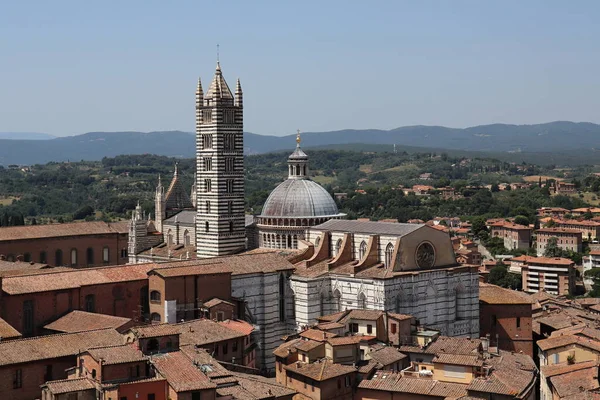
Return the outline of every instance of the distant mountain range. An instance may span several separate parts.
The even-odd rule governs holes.
[[[307,132],[302,134],[302,147],[348,148],[352,144],[378,145],[379,151],[385,150],[392,151],[395,143],[401,152],[409,148],[413,151],[437,149],[445,149],[458,151],[491,153],[506,156],[510,153],[513,159],[535,153],[545,153],[550,158],[563,154],[571,154],[571,161],[600,163],[600,125],[589,123],[578,123],[559,121],[544,124],[524,125],[493,124],[460,129],[435,126],[410,126],[387,130],[346,130],[327,132]],[[45,134],[0,133],[0,165],[14,164],[27,165],[52,161],[83,160],[94,160],[124,154],[143,154],[148,153],[176,157],[194,157],[194,134],[180,131],[164,132],[93,132],[75,136],[52,138]],[[256,154],[293,149],[295,145],[295,134],[279,137],[262,135],[246,132],[244,136],[245,154]],[[2,135],[11,135],[7,139]],[[36,139],[33,135],[41,135]]]
[[[23,140],[48,140],[56,138],[56,136],[44,133],[26,132],[0,132],[0,139]]]

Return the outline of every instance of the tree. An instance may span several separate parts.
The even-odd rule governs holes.
[[[529,220],[526,216],[522,215],[517,215],[514,220],[514,223],[520,225],[529,226]]]
[[[563,250],[557,246],[558,241],[556,237],[550,237],[552,238],[548,239],[544,253],[544,257],[562,257],[563,255]]]
[[[500,191],[499,186],[497,183],[495,183],[491,185],[490,191],[494,193],[498,192]]]
[[[591,297],[600,297],[600,268],[593,268],[585,272],[585,277],[591,278],[593,282],[592,290],[588,293]]]
[[[84,219],[89,216],[93,214],[94,214],[94,210],[91,206],[87,205],[76,210],[73,214],[73,219],[75,220]]]
[[[521,276],[519,275],[508,272],[508,268],[505,264],[499,264],[491,269],[488,279],[488,282],[502,287],[511,289],[518,290],[522,288],[522,283]]]
[[[481,232],[486,232],[487,234],[487,228],[485,219],[482,217],[476,217],[471,220],[472,227],[472,231],[474,235],[479,236]]]

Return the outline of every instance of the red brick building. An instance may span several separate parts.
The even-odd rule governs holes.
[[[485,338],[488,334],[493,345],[497,345],[502,350],[521,352],[533,357],[532,309],[532,299],[524,293],[489,284],[479,283],[480,307],[480,336]]]
[[[98,330],[69,334],[62,334],[0,342],[0,399],[23,400],[30,400],[40,397],[40,386],[47,381],[68,378],[65,370],[76,365],[77,355],[81,352],[93,347],[106,346],[121,342],[122,338],[120,334],[113,329]]]
[[[82,222],[58,224],[5,227],[0,227],[0,258],[4,257],[8,261],[14,261],[18,259],[28,262],[33,262],[55,266],[87,267],[92,266],[125,264],[128,260],[127,250],[128,244],[128,222],[109,223],[98,221]]]
[[[81,310],[141,320],[147,312],[148,302],[148,271],[156,267],[156,264],[140,264],[134,265],[52,272],[20,276],[5,277],[0,279],[0,317],[17,329],[26,337],[42,334],[45,325],[73,310]]]

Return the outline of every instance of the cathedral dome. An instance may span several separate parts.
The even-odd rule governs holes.
[[[330,194],[321,186],[317,183],[308,179],[288,179],[280,184],[273,190],[263,206],[261,217],[334,217],[339,216],[338,208]]]

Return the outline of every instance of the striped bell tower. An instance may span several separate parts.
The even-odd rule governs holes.
[[[196,248],[198,259],[239,253],[245,249],[245,217],[243,141],[243,105],[241,84],[238,78],[234,98],[223,76],[218,62],[215,74],[208,91],[204,93],[199,79],[196,94],[196,161],[197,165],[196,184]]]

